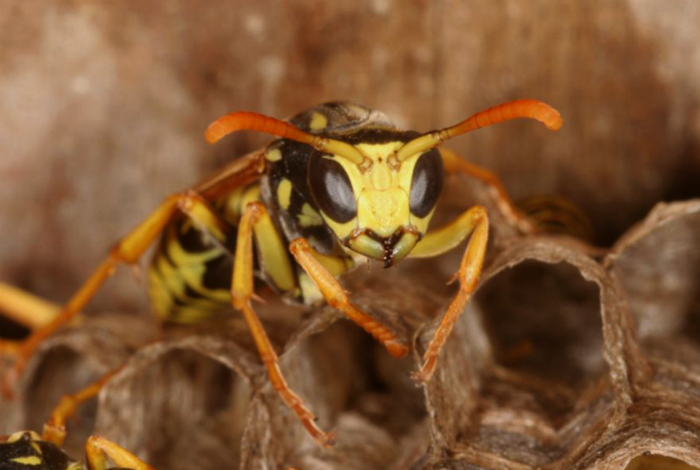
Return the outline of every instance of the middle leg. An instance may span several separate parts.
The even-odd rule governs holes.
[[[74,416],[77,410],[82,404],[96,396],[104,386],[120,369],[114,369],[106,374],[96,381],[74,394],[69,394],[62,396],[58,404],[52,411],[50,419],[44,425],[42,439],[51,442],[59,447],[63,447],[66,436],[66,421]]]
[[[285,403],[297,416],[309,433],[320,445],[328,447],[333,444],[334,436],[321,430],[316,424],[314,414],[306,408],[301,398],[293,392],[287,383],[279,367],[279,360],[260,320],[251,305],[251,301],[254,297],[254,286],[253,239],[255,226],[267,227],[268,242],[279,241],[279,237],[275,237],[269,230],[274,230],[270,217],[263,203],[258,200],[247,203],[240,221],[235,255],[232,285],[232,303],[235,308],[241,311],[247,323],[253,337],[260,356],[266,368],[270,381]]]
[[[489,225],[487,211],[482,206],[475,206],[465,212],[451,223],[428,234],[419,242],[409,256],[414,257],[430,257],[439,255],[453,248],[471,235],[471,237],[462,259],[459,270],[453,279],[458,279],[460,283],[459,290],[442,319],[423,357],[423,363],[419,371],[413,374],[413,378],[422,383],[429,381],[435,369],[439,354],[447,339],[455,323],[463,311],[470,296],[477,284],[481,271],[487,246]]]

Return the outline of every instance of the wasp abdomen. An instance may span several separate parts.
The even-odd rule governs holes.
[[[233,259],[226,247],[210,239],[208,235],[195,227],[191,220],[181,217],[171,222],[165,231],[153,258],[149,271],[149,293],[154,310],[163,320],[185,323],[195,322],[212,316],[228,307],[231,300],[230,288],[232,272]],[[229,235],[225,245],[235,246],[235,234]]]

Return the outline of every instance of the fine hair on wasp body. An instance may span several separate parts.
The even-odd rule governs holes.
[[[442,227],[428,230],[442,188],[444,173],[461,173],[484,179],[485,170],[477,171],[458,156],[440,147],[445,141],[475,129],[515,118],[533,118],[555,131],[563,123],[557,111],[537,100],[518,100],[487,109],[449,128],[423,133],[398,130],[384,114],[356,104],[341,102],[323,104],[306,110],[286,122],[250,112],[238,112],[221,117],[210,125],[204,136],[212,144],[234,131],[253,130],[281,137],[262,150],[245,155],[193,189],[167,198],[148,218],[121,240],[63,309],[58,320],[32,334],[20,348],[15,367],[17,374],[40,341],[79,312],[113,271],[118,262],[135,263],[160,235],[160,241],[149,269],[149,291],[155,311],[166,321],[195,322],[231,304],[246,320],[273,387],[319,445],[331,445],[334,436],[320,429],[301,399],[287,386],[272,346],[252,305],[256,285],[263,281],[286,298],[309,305],[324,301],[336,308],[382,343],[393,356],[402,357],[410,346],[392,330],[354,305],[337,278],[367,260],[377,260],[389,268],[407,257],[423,258],[441,255],[469,239],[456,277],[461,285],[424,353],[422,366],[413,376],[420,384],[428,381],[434,372],[440,350],[478,281],[488,239],[488,215],[482,206],[471,207]],[[509,205],[504,210],[516,224],[523,218]],[[497,179],[484,180],[503,193]]]

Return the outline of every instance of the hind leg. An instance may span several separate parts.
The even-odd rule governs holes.
[[[522,232],[527,234],[536,232],[536,226],[516,205],[511,199],[502,182],[494,173],[487,169],[470,163],[454,152],[445,148],[439,148],[446,172],[450,174],[461,173],[470,177],[478,179],[488,185],[495,197],[498,209],[508,221]]]
[[[106,374],[96,381],[74,394],[70,394],[62,396],[58,404],[52,411],[50,419],[44,425],[42,439],[51,442],[59,447],[63,447],[66,435],[66,421],[70,418],[74,417],[79,406],[96,396],[104,386],[116,373],[120,369],[116,369]]]
[[[22,372],[28,360],[40,344],[58,329],[72,320],[84,307],[108,278],[112,276],[119,263],[134,265],[157,237],[176,212],[181,211],[214,233],[226,229],[204,199],[193,191],[171,195],[149,216],[135,229],[114,246],[107,257],[90,276],[55,317],[48,323],[32,332],[29,337],[20,342],[0,341],[0,352],[9,353],[15,357],[15,364],[6,374],[2,385],[4,394],[10,395],[14,382]]]

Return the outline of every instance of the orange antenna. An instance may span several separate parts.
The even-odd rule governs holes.
[[[230,133],[241,130],[251,130],[270,134],[308,144],[321,151],[330,153],[347,159],[359,165],[367,158],[357,149],[348,143],[308,133],[301,130],[287,122],[252,112],[234,112],[219,118],[209,125],[205,133],[206,140],[210,143],[215,143]]]
[[[416,154],[435,147],[452,138],[473,130],[517,118],[530,118],[540,121],[548,128],[555,131],[561,128],[563,121],[559,112],[547,104],[537,100],[527,99],[521,99],[502,104],[477,113],[463,121],[453,126],[424,134],[408,142],[399,149],[396,155],[396,159],[401,162]]]

